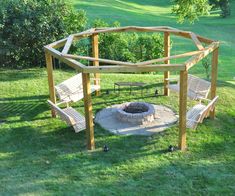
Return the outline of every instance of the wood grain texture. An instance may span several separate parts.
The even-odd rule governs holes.
[[[92,107],[91,94],[90,79],[90,75],[87,73],[83,73],[82,76],[83,83],[84,103],[85,114],[86,124],[86,128],[87,146],[88,150],[92,150],[95,149],[94,132],[93,118]]]
[[[165,57],[169,57],[170,55],[170,36],[169,32],[165,32],[164,35],[164,55]],[[165,71],[164,74],[164,94],[165,96],[169,96],[169,90],[168,86],[169,84],[169,80],[168,80],[170,76],[170,72],[169,71]],[[168,66],[169,63],[170,65],[170,61],[169,59],[165,59],[164,62]]]
[[[98,34],[93,34],[91,38],[92,40],[92,54],[95,59],[99,58],[99,49]],[[94,76],[95,80],[94,81],[94,85],[100,85],[100,75],[99,73],[95,73]],[[99,61],[95,60],[97,61],[93,61],[93,66],[97,66],[98,67],[99,65]],[[100,95],[100,90],[96,90],[95,92],[97,97],[98,96]]]
[[[47,70],[48,80],[49,91],[50,101],[55,104],[56,104],[56,98],[54,85],[53,70],[52,56],[48,53],[46,51],[45,55],[46,61]],[[56,114],[55,109],[54,111],[52,107],[51,112],[52,117],[56,117]]]
[[[202,44],[197,37],[195,33],[192,33],[190,34],[192,39],[196,46],[199,50],[203,50],[204,48]]]
[[[219,52],[219,48],[217,48],[213,51],[212,55],[212,59],[211,76],[211,99],[214,99],[216,96],[216,89],[217,83],[218,67],[218,60]],[[210,113],[210,118],[214,119],[215,117],[215,106],[212,111]]]
[[[187,120],[186,122],[187,104],[187,86],[188,72],[186,71],[181,71],[180,74],[180,85],[179,102],[179,147],[181,150],[185,150],[186,148],[186,126]]]
[[[62,54],[67,54],[72,44],[74,36],[72,35],[70,35],[67,39],[66,43],[62,51]]]
[[[83,73],[119,73],[117,72],[123,73],[132,72],[137,73],[146,72],[165,71],[177,71],[186,70],[186,66],[183,64],[170,64],[166,66],[165,64],[158,64],[156,65],[149,65],[142,67],[129,67],[118,65],[103,65],[99,67],[94,66],[86,67],[83,68]]]

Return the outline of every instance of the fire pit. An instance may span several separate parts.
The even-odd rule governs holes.
[[[95,123],[97,123],[103,128],[115,134],[124,135],[151,135],[155,133],[161,132],[170,127],[177,122],[177,117],[175,113],[169,108],[165,106],[146,103],[144,102],[129,102],[127,103],[119,104],[108,107],[103,109],[97,113],[95,119]]]
[[[124,122],[128,122],[134,124],[144,125],[153,121],[154,121],[155,110],[153,106],[153,105],[147,103],[141,102],[132,102],[128,103],[125,103],[121,105],[120,106],[117,110],[117,117],[120,121]]]

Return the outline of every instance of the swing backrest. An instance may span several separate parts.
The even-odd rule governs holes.
[[[80,73],[76,75],[55,86],[55,89],[58,96],[60,100],[66,99],[65,98],[69,95],[71,95],[77,92],[81,91],[81,92],[83,91],[82,80],[82,74]]]

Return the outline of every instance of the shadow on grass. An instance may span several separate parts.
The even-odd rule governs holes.
[[[12,98],[5,98],[1,100],[0,105],[1,110],[0,115],[1,118],[6,118],[20,116],[21,120],[23,121],[28,120],[32,120],[37,116],[42,113],[49,109],[48,108],[47,106],[46,108],[45,99],[48,96],[42,95],[38,96],[27,96]]]

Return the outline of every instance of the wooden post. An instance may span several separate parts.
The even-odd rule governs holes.
[[[186,119],[187,101],[187,90],[188,72],[186,71],[181,71],[180,74],[180,88],[179,105],[179,147],[181,150],[185,150],[186,148]]]
[[[212,59],[211,74],[211,99],[213,99],[216,95],[216,86],[217,80],[218,64],[218,56],[219,48],[217,48],[213,51],[212,55]],[[210,118],[213,119],[215,118],[215,107],[210,113]]]
[[[164,32],[164,57],[169,57],[170,55],[170,33],[168,32]],[[169,96],[169,88],[167,87],[169,83],[169,80],[166,79],[169,79],[170,75],[170,72],[169,71],[165,71],[164,74],[164,95]],[[169,64],[170,62],[170,60],[168,60],[164,61],[165,64]]]
[[[48,82],[49,90],[50,100],[54,103],[56,103],[56,98],[54,85],[53,72],[53,58],[47,51],[45,54],[46,62],[47,70],[48,78]],[[54,110],[52,109],[51,108],[51,113],[52,117],[56,117],[56,114]]]
[[[88,73],[82,73],[83,86],[84,100],[85,115],[86,123],[86,128],[87,146],[88,150],[92,150],[95,149],[94,134],[93,116],[92,109],[91,95],[90,80],[90,74]]]
[[[98,39],[98,34],[93,34],[92,37],[92,49],[93,57],[95,58],[99,58],[99,54]],[[96,80],[94,82],[95,85],[100,85],[100,75],[99,73],[95,73],[94,75]],[[99,66],[99,61],[93,61],[93,66]],[[96,94],[97,96],[100,95],[100,91],[98,90],[96,90]]]

